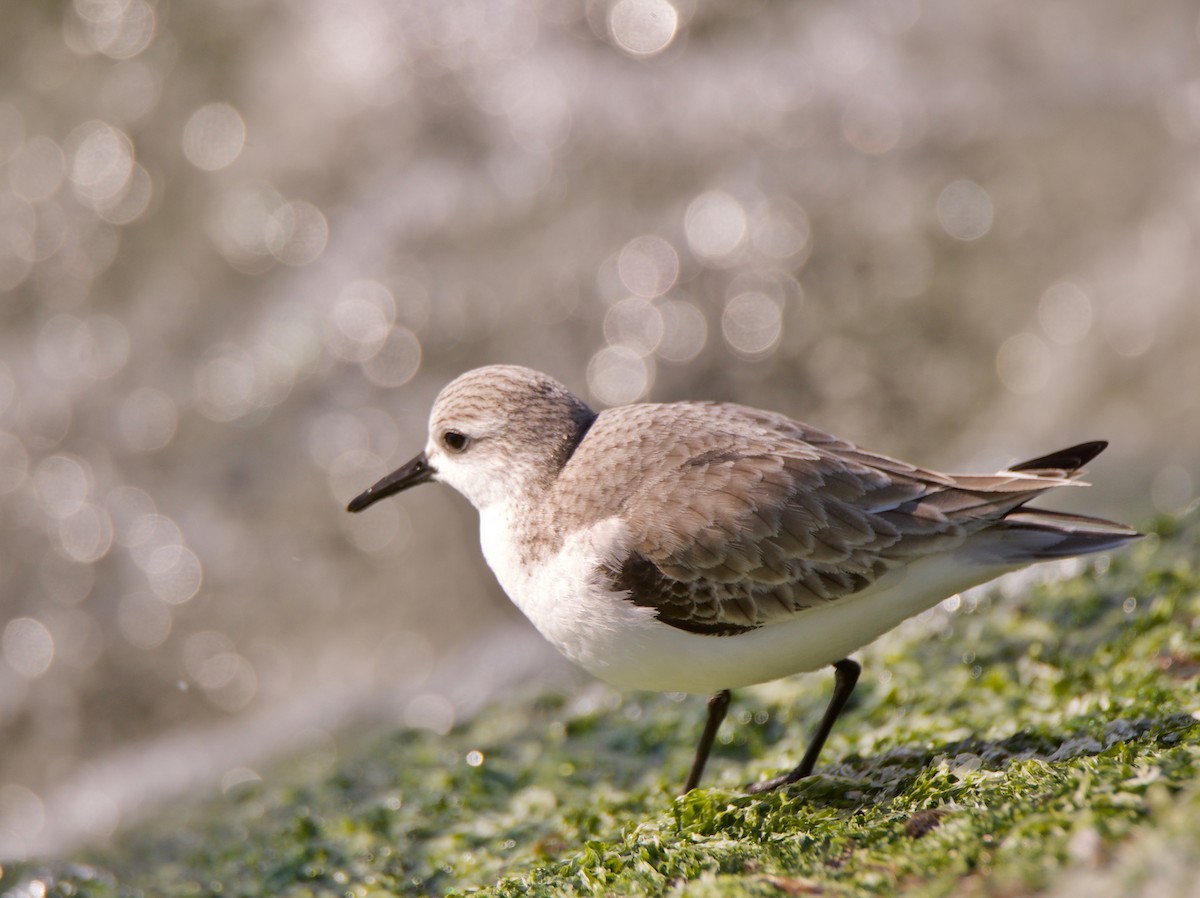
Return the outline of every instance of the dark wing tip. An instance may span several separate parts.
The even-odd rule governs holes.
[[[1078,470],[1102,452],[1108,445],[1108,441],[1098,440],[1083,443],[1033,459],[1010,466],[1009,471],[1063,470],[1069,472]]]

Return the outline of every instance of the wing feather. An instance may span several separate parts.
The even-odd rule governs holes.
[[[695,633],[734,633],[784,620],[801,611],[863,590],[886,572],[928,553],[948,551],[1047,489],[1071,482],[1074,471],[1047,468],[963,476],[943,474],[861,450],[818,429],[766,412],[718,402],[625,406],[602,413],[559,477],[563,494],[573,496],[580,525],[618,513],[630,529],[627,556],[612,563],[611,582],[637,604],[653,607],[662,621]],[[1072,460],[1069,454],[1045,457],[1051,461]]]

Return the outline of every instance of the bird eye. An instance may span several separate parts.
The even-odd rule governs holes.
[[[445,446],[453,452],[460,452],[464,450],[468,442],[467,436],[457,431],[449,430],[442,434],[442,440]]]

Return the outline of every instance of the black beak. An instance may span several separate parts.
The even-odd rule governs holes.
[[[383,478],[351,501],[346,508],[350,512],[358,512],[382,499],[400,492],[410,487],[429,481],[436,472],[428,463],[426,455],[423,451],[418,456]]]

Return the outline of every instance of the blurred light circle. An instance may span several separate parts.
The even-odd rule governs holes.
[[[180,605],[192,599],[199,591],[202,581],[202,566],[199,559],[193,551],[182,545],[164,545],[154,550],[144,570],[155,595],[167,604]]]
[[[405,41],[396,39],[390,4],[363,3],[350,7],[337,4],[318,4],[305,11],[305,17],[311,24],[306,37],[310,44],[305,55],[319,68],[313,74],[319,83],[331,82],[343,84],[354,92],[339,91],[342,101],[375,102],[382,106],[396,96],[390,92],[404,89],[406,72],[400,60],[407,60],[408,46]],[[420,39],[437,43],[444,29],[457,35],[444,34],[452,40],[464,40],[468,27],[466,17],[457,23],[447,7],[438,6],[438,15],[432,16],[428,25],[434,28]],[[488,31],[500,24],[488,18]],[[483,40],[483,34],[476,34],[476,40]]]
[[[13,251],[29,262],[39,262],[47,260],[59,252],[66,240],[69,229],[73,229],[66,213],[60,204],[52,199],[47,199],[37,203],[34,211],[33,228],[27,233],[26,238],[12,247]]]
[[[149,496],[132,487],[123,487],[120,501],[116,503],[120,509],[116,514],[127,516],[119,536],[119,542],[128,549],[135,563],[144,570],[149,564],[153,551],[162,546],[176,546],[182,544],[182,532],[172,518],[151,511],[140,512],[142,496],[153,505]]]
[[[239,766],[229,769],[222,775],[220,783],[222,794],[228,795],[235,792],[241,787],[261,782],[262,776],[251,768]]]
[[[629,291],[637,296],[650,299],[663,295],[673,287],[679,274],[679,259],[674,247],[666,240],[655,235],[644,235],[629,241],[621,250],[617,261],[619,279]]]
[[[52,450],[60,444],[71,428],[74,408],[71,397],[63,390],[46,384],[43,380],[28,382],[24,385],[22,401],[14,408],[14,431],[20,433],[24,442],[31,452]]]
[[[661,313],[654,304],[644,298],[630,297],[615,303],[606,313],[603,324],[603,334],[610,345],[626,347],[638,355],[644,357],[654,352],[663,338],[664,325]]]
[[[619,346],[608,346],[596,353],[588,363],[586,376],[590,391],[597,400],[606,405],[620,405],[638,400],[649,391],[654,379],[653,363],[627,347]]]
[[[17,196],[30,202],[37,202],[47,199],[55,193],[64,180],[66,169],[65,155],[56,142],[47,137],[39,136],[28,140],[15,155],[8,167],[8,179],[10,187]]]
[[[0,787],[0,823],[8,825],[0,834],[6,843],[11,846],[13,836],[20,834],[27,838],[37,836],[43,829],[45,822],[45,811],[43,803],[36,793],[22,785],[10,783]],[[18,891],[15,887],[5,894],[18,898],[33,898],[27,879],[26,885]],[[16,832],[10,828],[14,823]]]
[[[279,355],[296,373],[314,367],[320,355],[320,316],[310,301],[301,301],[296,297],[278,303],[268,310],[268,315],[259,329],[260,345]]]
[[[82,358],[85,352],[88,339],[87,328],[78,317],[59,313],[45,321],[38,330],[34,348],[39,366],[46,375],[61,380],[70,380],[78,375]]]
[[[650,56],[662,51],[671,43],[676,34],[678,26],[678,12],[667,0],[619,0],[610,9],[608,20],[609,30],[612,38],[619,48],[633,56]]]
[[[266,341],[256,346],[252,358],[255,369],[255,381],[254,398],[255,406],[259,408],[273,407],[286,399],[294,385],[301,362],[295,355],[290,354],[288,350],[272,342]]]
[[[1156,316],[1141,297],[1126,297],[1110,303],[1104,308],[1102,321],[1104,337],[1111,348],[1120,355],[1129,358],[1136,358],[1146,353],[1153,346],[1156,336]]]
[[[28,478],[29,457],[24,443],[14,435],[6,431],[0,430],[0,496],[9,493],[21,486]]]
[[[245,185],[222,196],[211,224],[211,234],[217,248],[230,264],[240,271],[247,273],[260,273],[270,269],[276,262],[267,245],[267,231],[275,211],[284,202],[276,190],[266,185],[253,186]]]
[[[117,225],[127,225],[138,219],[148,208],[153,195],[154,188],[153,181],[148,172],[141,164],[134,163],[124,191],[110,201],[97,206],[96,211],[104,220]],[[115,242],[112,250],[115,255]]]
[[[117,607],[117,622],[119,630],[126,640],[137,647],[149,650],[158,647],[166,640],[172,627],[173,620],[170,608],[158,599],[144,592],[123,595]]]
[[[91,488],[91,474],[78,459],[64,455],[53,455],[42,460],[34,470],[33,484],[43,510],[49,517],[61,520],[75,513],[82,507],[88,496]]]
[[[199,411],[212,420],[225,422],[238,419],[255,409],[256,370],[253,358],[239,347],[225,344],[215,348],[206,360],[202,362],[196,370],[194,379]]]
[[[72,825],[79,827],[79,831],[88,833],[96,839],[103,839],[112,834],[120,822],[121,811],[115,800],[110,795],[98,788],[83,788],[72,794],[71,817]]]
[[[198,680],[201,675],[204,665],[211,657],[234,652],[234,643],[227,634],[214,630],[202,630],[188,635],[184,642],[182,650],[182,659],[185,672],[194,680]]]
[[[393,457],[401,450],[402,444],[407,444],[411,437],[409,428],[405,426],[403,439],[400,425],[394,415],[376,406],[361,406],[356,409],[356,418],[362,421],[367,433],[369,446],[383,457]]]
[[[369,522],[364,515],[347,515],[342,520],[342,525],[348,532],[356,548],[362,551],[370,553],[392,550],[394,545],[405,545],[412,535],[411,519],[400,502],[380,503],[387,506],[379,509],[383,513]]]
[[[1093,318],[1091,300],[1081,287],[1071,282],[1059,282],[1048,288],[1042,295],[1038,309],[1038,318],[1043,332],[1050,340],[1061,345],[1071,345],[1083,339],[1090,330]]]
[[[16,395],[16,383],[13,375],[10,369],[0,360],[0,414],[4,413],[10,406]]]
[[[84,39],[88,47],[115,59],[130,59],[145,50],[154,36],[156,25],[154,9],[144,0],[115,0],[108,2],[101,0],[86,0],[75,4],[75,9],[83,23]]]
[[[134,563],[144,570],[148,569],[155,552],[163,546],[176,546],[184,544],[184,536],[175,522],[167,517],[148,510],[148,513],[138,515],[128,524],[121,542],[129,551]],[[131,502],[131,510],[136,509],[137,505]]]
[[[55,647],[53,638],[47,627],[39,621],[30,617],[18,617],[8,622],[0,639],[0,646],[5,660],[14,672],[25,679],[35,679],[46,673],[54,659]]]
[[[156,565],[160,568],[173,562],[173,556],[156,556],[158,550],[165,547],[174,549],[182,546],[182,534],[177,524],[169,517],[155,513],[147,513],[136,516],[118,536],[119,542],[127,548],[134,563],[149,576]]]
[[[121,196],[130,180],[134,164],[134,151],[132,142],[125,133],[103,122],[91,121],[79,127],[72,133],[70,143],[73,147],[70,177],[76,196],[82,203],[92,208],[97,208]]]
[[[144,536],[142,531],[138,530],[139,523],[146,518],[151,518],[156,514],[154,501],[146,492],[136,487],[122,484],[110,489],[105,497],[105,504],[113,521],[118,544],[126,548]]]
[[[329,427],[334,431],[320,435],[315,426],[310,432],[310,449],[314,454],[314,458],[322,468],[328,469],[337,456],[351,448],[366,448],[381,458],[392,458],[401,449],[401,429],[393,415],[376,406],[359,406],[353,411],[335,411],[321,417],[319,426]]]
[[[388,337],[395,317],[395,301],[388,289],[376,281],[361,280],[350,283],[342,289],[326,317],[326,345],[334,355],[347,361],[364,362],[380,351]]]
[[[33,238],[38,218],[31,205],[15,195],[5,192],[0,187],[0,292],[12,290],[21,284],[30,273],[33,253]]]
[[[98,381],[109,378],[121,371],[128,359],[130,344],[128,332],[122,323],[108,315],[94,315],[85,321],[71,315],[59,314],[46,321],[39,330],[35,349],[39,364],[49,376],[69,380],[82,375]]]
[[[558,79],[533,66],[508,66],[500,71],[504,75],[484,97],[485,101],[491,100],[491,107],[495,114],[504,116],[515,142],[534,156],[544,156],[560,148],[569,135],[572,122],[569,102]]]
[[[376,453],[357,448],[345,451],[338,455],[328,467],[328,483],[332,494],[339,504],[344,504],[361,492],[364,483],[371,483],[377,480],[390,470]]]
[[[308,440],[309,453],[314,462],[323,470],[329,471],[338,457],[344,453],[367,445],[369,438],[366,424],[352,412],[340,410],[333,410],[314,418],[309,425]]]
[[[881,33],[892,35],[900,35],[912,28],[922,18],[923,6],[920,0],[880,0],[868,4],[869,15],[873,27],[877,27]]]
[[[416,374],[422,362],[422,349],[420,341],[412,331],[402,326],[395,326],[391,330],[379,350],[368,359],[361,363],[364,374],[373,383],[381,387],[392,388],[401,386],[409,382]]]
[[[37,216],[31,203],[7,191],[0,191],[0,236],[4,239],[5,249],[24,258],[32,254],[31,244],[37,224]]]
[[[454,726],[456,715],[454,704],[443,695],[434,693],[422,693],[413,697],[407,704],[404,711],[404,721],[407,726],[416,729],[428,729],[440,735],[447,735]]]
[[[988,233],[992,227],[994,210],[990,196],[982,187],[974,182],[963,179],[951,183],[940,192],[936,204],[936,215],[947,235],[959,240],[968,241],[979,239]]]
[[[13,104],[0,102],[0,163],[7,162],[24,142],[26,128],[25,119],[21,112]]]
[[[703,350],[708,338],[708,327],[706,317],[693,303],[683,300],[665,300],[658,305],[663,324],[663,335],[657,346],[655,351],[659,358],[672,363],[685,363],[691,361]]]
[[[769,353],[778,343],[782,330],[782,305],[776,300],[760,292],[746,292],[733,297],[727,302],[722,317],[722,331],[725,341],[736,353],[748,357],[755,357]]]
[[[870,100],[850,104],[842,115],[842,132],[847,142],[861,152],[871,155],[882,155],[896,147],[903,133],[903,119],[896,104],[886,102],[883,98],[875,97]]]
[[[303,266],[316,260],[324,252],[329,236],[327,221],[318,208],[304,201],[295,201],[282,204],[268,220],[266,228],[266,244],[272,255],[282,263],[292,266]]]
[[[714,190],[704,193],[693,200],[686,209],[684,225],[689,245],[696,256],[705,261],[718,261],[730,255],[741,245],[747,230],[747,220],[745,211],[739,202],[726,192]]]
[[[160,450],[170,443],[175,434],[178,423],[178,412],[174,401],[165,392],[153,387],[137,387],[121,403],[117,416],[117,426],[123,441],[128,448],[137,453],[152,453]]]
[[[225,633],[210,630],[194,633],[185,640],[183,648],[183,663],[188,676],[202,689],[206,697],[221,709],[233,711],[245,707],[257,692],[257,675],[247,660],[235,650],[233,642]]]
[[[764,255],[776,260],[791,259],[800,255],[803,262],[810,248],[811,230],[809,219],[803,208],[789,200],[773,200],[763,206],[760,214],[756,215],[751,237],[754,247]]]
[[[129,358],[130,346],[130,337],[124,324],[114,317],[104,314],[98,314],[89,317],[86,321],[86,339],[81,360],[82,373],[95,380],[103,380],[111,378],[124,368]]]
[[[422,281],[416,278],[405,276],[400,276],[390,281],[396,306],[396,319],[416,333],[420,334],[429,322],[431,302],[428,286]]]
[[[48,199],[36,205],[36,225],[28,245],[17,248],[28,252],[28,261],[37,262],[48,260],[60,251],[67,239],[69,233],[74,233],[75,223],[71,221],[63,207],[53,199]]]
[[[104,649],[104,634],[99,623],[91,613],[82,609],[73,609],[54,616],[51,628],[54,636],[56,661],[76,671],[85,671],[93,667],[99,659]],[[90,571],[92,566],[75,563],[74,567]]]
[[[1026,331],[1007,338],[996,354],[996,368],[1001,381],[1009,391],[1019,395],[1033,395],[1042,390],[1048,383],[1052,369],[1052,356],[1050,348],[1039,336]]]
[[[8,251],[4,245],[0,245],[0,293],[12,290],[19,286],[28,276],[32,268],[31,264],[28,260]]]
[[[85,504],[72,515],[60,520],[58,526],[59,544],[63,553],[73,561],[83,564],[94,563],[107,554],[113,541],[113,524],[106,510],[94,504]]]
[[[91,281],[107,270],[115,260],[118,249],[119,240],[116,229],[98,221],[84,233],[76,233],[74,242],[69,251],[62,256],[64,267],[71,276],[81,281]],[[116,223],[104,210],[98,210],[105,222]]]
[[[185,157],[195,166],[205,171],[216,171],[226,168],[238,158],[245,144],[246,132],[244,120],[238,111],[228,103],[216,102],[201,107],[192,113],[184,127],[182,145]]]
[[[246,658],[234,652],[214,654],[201,664],[195,678],[208,700],[220,709],[231,712],[244,709],[254,698],[258,689],[258,679],[255,669]]]

